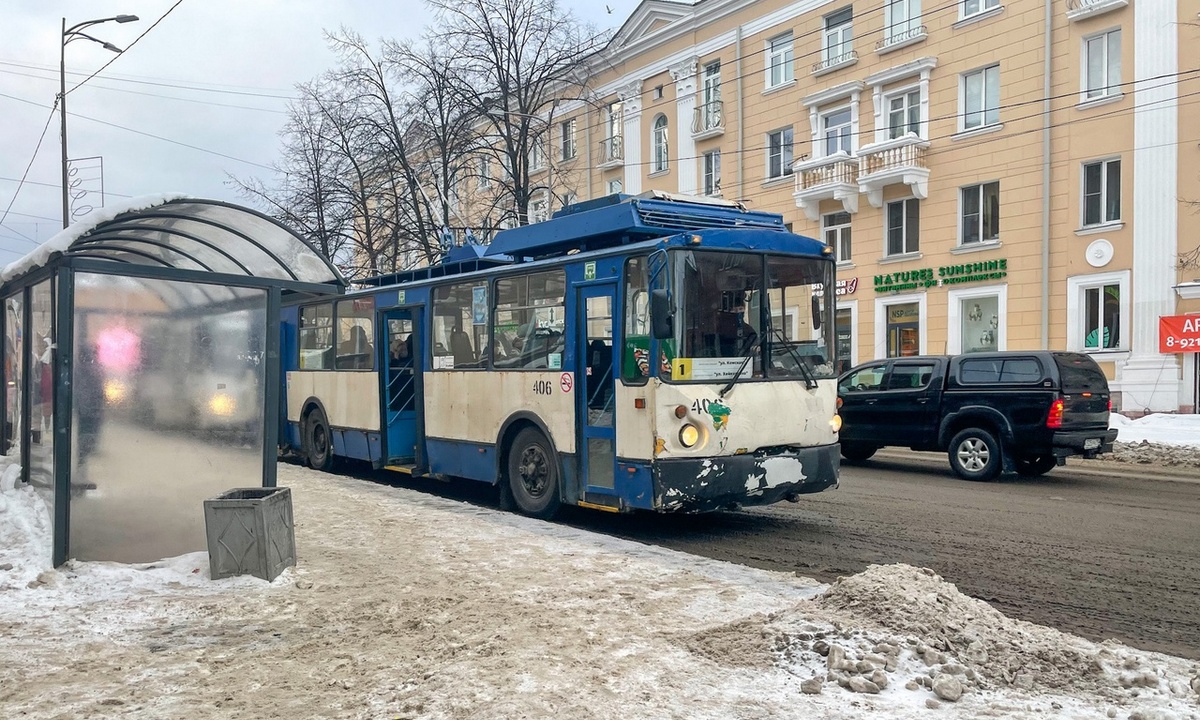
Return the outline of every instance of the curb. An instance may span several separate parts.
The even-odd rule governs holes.
[[[1061,473],[1065,471],[1077,475],[1091,477],[1113,477],[1123,475],[1135,469],[1140,480],[1200,484],[1200,469],[1135,463],[1129,463],[1106,460],[1088,460],[1069,457],[1067,465],[1051,471],[1051,473]],[[925,466],[934,466],[951,471],[944,453],[936,452],[915,451],[899,448],[881,448],[874,457],[891,461],[908,462]]]

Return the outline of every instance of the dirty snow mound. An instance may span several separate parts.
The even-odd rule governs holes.
[[[50,512],[43,499],[32,486],[19,484],[20,466],[5,456],[0,456],[0,591],[23,587],[36,581],[39,575],[52,569],[52,551],[53,528]]]

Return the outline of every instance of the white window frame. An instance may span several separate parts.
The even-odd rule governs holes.
[[[1116,27],[1086,36],[1082,39],[1081,50],[1081,84],[1080,89],[1081,101],[1086,101],[1121,95],[1121,77],[1122,73],[1121,50],[1121,27]],[[1093,87],[1090,69],[1091,48],[1092,42],[1100,40],[1098,47],[1102,55],[1102,81],[1097,87]],[[1111,38],[1115,37],[1116,48],[1115,67],[1113,63]]]
[[[651,123],[651,174],[669,171],[669,151],[668,136],[669,122],[665,114],[658,114]]]
[[[1113,219],[1107,219],[1106,214],[1109,199],[1108,168],[1111,163],[1118,163],[1118,176],[1120,176],[1120,170],[1121,157],[1117,156],[1083,162],[1080,167],[1080,228],[1097,227],[1122,222],[1123,211],[1121,194],[1124,186],[1123,181],[1117,191],[1118,217]],[[1101,171],[1100,214],[1098,222],[1092,223],[1087,223],[1087,183],[1086,176],[1088,166],[1100,165]]]
[[[609,195],[623,192],[623,181],[619,178],[607,180],[606,188]]]
[[[999,243],[1000,239],[999,223],[1000,219],[1000,180],[991,180],[960,187],[958,209],[958,247],[978,247],[982,245]],[[986,187],[992,184],[996,185],[997,203],[997,232],[995,237],[991,238],[984,237],[983,223],[984,213],[984,191]],[[978,195],[979,205],[979,210],[976,222],[979,239],[968,243],[963,229],[966,221],[964,197],[969,191],[973,191]]]
[[[920,252],[920,200],[914,196],[900,198],[884,203],[883,222],[883,257],[888,258],[915,255]],[[902,226],[904,249],[898,253],[889,253],[889,239],[890,228],[889,224],[890,208],[893,204],[913,202],[917,203],[918,212],[917,223],[917,248],[908,250],[908,236],[907,207],[905,207],[903,215],[904,220]]]
[[[927,343],[928,325],[927,292],[893,295],[875,298],[874,329],[874,359],[883,359],[887,357],[887,310],[890,306],[917,303],[918,307],[919,339],[919,355],[928,355]]]
[[[720,150],[715,150],[703,153],[703,167],[702,190],[703,194],[708,195],[719,195],[721,192],[721,154]]]
[[[560,141],[561,160],[566,161],[575,158],[577,154],[576,137],[576,118],[571,118],[560,123],[561,143]]]
[[[822,44],[822,60],[826,65],[844,59],[853,51],[853,21],[852,6],[846,6],[824,16],[823,21]],[[831,19],[848,11],[851,13],[850,18],[835,25],[830,25]]]
[[[545,169],[547,164],[546,153],[546,140],[545,136],[538,136],[530,139],[530,143],[528,163],[530,172],[535,172]]]
[[[999,62],[994,64],[963,73],[960,77],[959,108],[959,131],[965,131],[976,130],[999,124],[1000,92],[1001,87]],[[972,79],[978,75],[981,84],[980,93],[981,107],[973,108],[967,106],[968,86]],[[994,108],[988,108],[988,74],[994,70],[994,75],[996,104]],[[976,124],[969,124],[971,115],[976,115],[979,119]],[[993,116],[989,120],[989,110]]]
[[[983,14],[1000,7],[1000,0],[961,0],[959,7],[960,10],[959,19],[966,19]],[[968,9],[973,7],[975,9]]]
[[[549,219],[549,200],[545,193],[529,201],[528,218],[530,224],[545,221]]]
[[[765,55],[766,59],[765,76],[765,89],[770,89],[783,86],[794,81],[795,74],[794,67],[794,34],[790,31],[771,38],[766,41]]]
[[[910,132],[908,118],[911,112],[915,107],[918,117],[916,134],[923,139],[927,139],[927,129],[926,106],[921,84],[915,84],[891,91],[883,96],[884,125],[884,139],[896,139],[905,135]],[[905,119],[902,132],[894,135],[891,120],[892,112],[892,102],[901,98],[904,102],[903,112]],[[914,94],[916,98],[915,106],[909,102]]]
[[[794,164],[794,130],[792,125],[766,133],[766,151],[765,178],[769,181],[789,176],[793,173],[792,165]],[[772,175],[771,170],[773,153],[771,148],[772,138],[775,134],[780,136],[780,150],[779,155],[780,173]],[[791,142],[784,143],[784,133],[791,133]]]
[[[491,187],[492,180],[491,171],[491,158],[485,155],[479,158],[478,169],[479,176],[478,187],[481,189],[487,189]]]
[[[948,290],[947,297],[948,304],[947,313],[947,332],[946,354],[953,355],[962,353],[962,325],[961,308],[963,301],[987,297],[997,297],[999,321],[996,331],[996,346],[999,351],[1007,351],[1007,323],[1008,311],[1007,296],[1008,284],[1003,284],[965,288],[956,288]]]
[[[920,0],[884,0],[884,37],[888,45],[893,44],[894,39],[913,31],[921,25],[921,11]],[[902,10],[896,10],[897,6]]]
[[[819,113],[820,130],[821,134],[820,141],[821,157],[827,157],[843,149],[840,141],[838,151],[829,152],[829,128],[826,124],[827,120],[836,114],[844,112],[848,113],[848,119],[845,125],[836,126],[839,131],[846,130],[844,139],[848,140],[849,148],[845,151],[850,155],[854,155],[857,151],[858,145],[856,135],[854,108],[854,104],[847,104]]]
[[[721,61],[717,59],[704,64],[703,76],[702,101],[704,105],[721,100]]]
[[[834,256],[837,263],[852,262],[853,254],[852,215],[846,211],[821,215],[821,240],[833,248]],[[830,219],[843,214],[847,216],[846,222],[833,225],[829,224]],[[829,243],[829,232],[835,233],[835,243]],[[844,249],[844,244],[850,246]]]
[[[618,101],[609,104],[605,109],[605,126],[607,134],[605,138],[607,140],[622,136],[623,126],[623,102]]]
[[[1130,288],[1130,270],[1067,277],[1067,329],[1066,346],[1068,351],[1083,352],[1094,355],[1101,354],[1127,353],[1130,348],[1131,301]],[[1089,289],[1102,288],[1109,285],[1117,285],[1120,293],[1119,346],[1111,349],[1085,349],[1085,291]]]

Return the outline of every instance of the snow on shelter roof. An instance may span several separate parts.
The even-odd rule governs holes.
[[[219,201],[190,198],[180,195],[145,196],[94,211],[51,238],[24,257],[6,266],[0,274],[3,284],[46,265],[61,256],[97,259],[129,264],[180,269],[277,280],[283,285],[331,284],[330,291],[347,285],[339,271],[316,251],[309,241],[261,212]]]

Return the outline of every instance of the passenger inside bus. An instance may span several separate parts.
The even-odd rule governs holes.
[[[351,325],[348,336],[338,347],[337,370],[352,369],[372,369],[372,358],[373,348],[363,327],[359,325]]]
[[[469,336],[462,330],[460,326],[455,326],[452,330],[450,336],[450,347],[454,360],[454,367],[468,367],[475,366],[477,360]]]
[[[588,399],[588,408],[601,409],[608,407],[613,390],[612,365],[612,347],[602,339],[593,339],[589,345],[588,356],[588,374],[587,389],[589,394]]]

